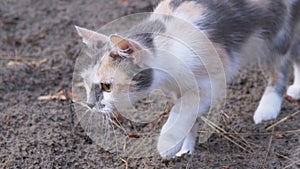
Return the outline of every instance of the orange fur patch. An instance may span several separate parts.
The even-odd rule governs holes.
[[[100,66],[99,67],[97,71],[97,73],[100,78],[100,83],[109,82],[110,82],[114,84],[114,88],[113,93],[117,93],[120,91],[129,90],[134,88],[133,84],[131,82],[132,77],[129,77],[130,75],[134,71],[132,65],[128,62],[124,63],[117,63],[112,57],[108,55],[104,55],[101,60]]]
[[[97,72],[100,78],[100,82],[110,82],[114,80],[114,72],[116,72],[116,68],[117,69],[115,64],[113,60],[114,59],[107,55],[106,55],[101,59],[101,63],[99,67]]]
[[[194,21],[200,18],[203,13],[205,9],[204,7],[197,3],[193,1],[188,1],[190,2],[184,2],[178,6],[175,10],[173,15],[189,21]]]
[[[161,2],[160,2],[156,8],[155,7],[154,13],[166,15],[171,15],[172,11],[172,9],[170,5],[171,0],[165,0]]]

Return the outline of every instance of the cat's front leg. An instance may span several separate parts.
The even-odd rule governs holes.
[[[288,57],[282,57],[282,60],[278,60],[281,62],[271,62],[266,64],[266,71],[269,76],[268,84],[256,110],[253,117],[255,123],[257,124],[263,122],[261,121],[276,119],[280,111],[283,99],[283,96],[286,90],[286,84],[288,80],[289,76],[290,68],[289,70],[290,62],[287,58]],[[279,65],[281,66],[276,66]]]
[[[157,146],[159,153],[163,158],[167,159],[173,157],[176,155],[180,156],[185,153],[192,153],[194,149],[197,131],[198,129],[197,118],[199,115],[199,111],[203,109],[200,103],[200,96],[195,92],[191,91],[188,92],[176,101],[175,104],[171,110],[169,117],[167,121],[164,125],[161,131],[158,142],[158,146]]]
[[[177,153],[176,154],[177,157],[179,157],[183,155],[189,153],[187,154],[192,154],[194,150],[195,145],[198,131],[199,127],[199,121],[197,120],[191,130],[186,137],[183,142],[183,144],[179,152]]]

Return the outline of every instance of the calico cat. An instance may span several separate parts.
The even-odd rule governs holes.
[[[114,34],[108,36],[83,28],[76,26],[77,31],[86,45],[91,48],[105,50],[104,54],[100,56],[97,62],[82,73],[87,93],[88,102],[91,107],[107,114],[117,111],[116,105],[126,106],[127,90],[135,102],[157,87],[173,93],[175,102],[168,119],[164,125],[159,136],[157,149],[163,158],[167,158],[193,152],[195,144],[199,122],[195,119],[208,111],[212,100],[216,100],[219,95],[217,90],[212,94],[211,84],[221,91],[223,79],[229,82],[238,70],[257,59],[269,77],[268,83],[253,117],[255,124],[260,123],[265,120],[275,119],[279,114],[285,92],[291,97],[296,100],[300,99],[300,0],[164,0],[158,4],[153,13],[149,18],[122,35]],[[294,83],[286,89],[292,64],[294,69]],[[177,41],[178,37],[187,43],[190,48]],[[220,66],[213,55],[215,51],[219,56]],[[199,37],[193,27],[205,35]],[[215,76],[217,80],[213,83],[208,76]],[[210,40],[210,44],[206,42],[206,37]],[[186,26],[191,24],[193,28]],[[211,69],[208,74],[207,69]]]

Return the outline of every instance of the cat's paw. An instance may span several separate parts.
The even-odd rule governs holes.
[[[182,141],[179,143],[175,145],[171,146],[170,145],[170,144],[164,141],[159,139],[158,145],[157,149],[158,148],[159,153],[161,157],[165,159],[169,159],[175,157],[176,153],[178,153],[182,147],[183,141]]]
[[[193,134],[194,133],[189,133],[185,139],[183,144],[179,152],[177,153],[176,154],[177,157],[179,157],[185,154],[192,154],[194,150],[196,139],[195,135],[194,137]]]
[[[254,114],[253,118],[255,123],[258,124],[262,122],[262,121],[271,120],[277,118],[281,108],[282,99],[278,94],[274,93],[266,93],[262,98],[257,109]]]
[[[291,97],[291,98],[295,100],[299,100],[300,98],[300,86],[292,85],[288,87],[287,91],[287,95]]]
[[[176,156],[179,157],[180,157],[186,154],[192,154],[192,151],[188,149],[181,149],[177,154],[176,152]]]
[[[196,137],[190,132],[182,141],[178,142],[171,142],[175,140],[170,139],[169,141],[165,136],[163,140],[161,136],[159,139],[158,146],[158,150],[162,158],[167,159],[172,158],[176,156],[179,157],[185,154],[192,154],[194,150],[196,139]]]

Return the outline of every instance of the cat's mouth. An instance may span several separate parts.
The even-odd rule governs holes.
[[[111,120],[111,122],[112,122],[116,125],[120,126],[122,121],[124,120],[124,117],[115,109],[107,108],[106,106],[102,107],[104,108],[98,109],[95,105],[92,109],[93,112],[96,113],[100,113],[102,114]]]
[[[99,102],[95,102],[97,103],[87,103],[87,105],[93,112],[102,113],[107,115],[119,113],[118,112],[114,107],[115,106],[109,105],[105,105]]]

